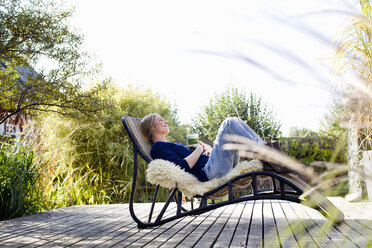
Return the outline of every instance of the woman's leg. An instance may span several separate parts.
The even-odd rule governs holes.
[[[215,141],[212,150],[210,157],[207,163],[204,168],[205,173],[209,179],[221,177],[229,172],[238,162],[239,158],[239,154],[237,150],[225,150],[222,148],[224,144],[229,143],[224,137],[226,135],[237,135],[245,137],[256,141],[262,144],[266,144],[246,123],[239,118],[229,117],[222,123],[220,127]]]
[[[254,130],[250,128],[251,127],[244,122],[244,121],[239,118],[237,118],[229,117],[232,118],[234,122],[235,121],[239,123],[246,132],[246,133],[234,133],[237,135],[243,136],[250,139],[254,140],[259,143],[262,144],[266,144],[266,143]],[[240,129],[238,128],[236,128],[237,132],[239,132]]]

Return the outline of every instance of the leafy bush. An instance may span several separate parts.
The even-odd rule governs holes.
[[[302,133],[304,136],[281,138],[281,145],[284,152],[288,155],[308,166],[312,167],[318,175],[322,177],[323,181],[336,182],[327,187],[319,189],[324,195],[331,196],[337,196],[348,194],[347,174],[346,166],[341,166],[347,164],[346,149],[346,137],[342,135],[340,136],[334,136],[333,133],[328,133],[324,131],[315,132],[308,130],[302,129],[300,130],[292,130],[292,134],[297,134]]]
[[[277,139],[280,135],[280,128],[281,124],[276,120],[272,110],[260,98],[251,93],[248,97],[245,92],[235,88],[229,88],[227,91],[211,99],[209,105],[205,106],[204,108],[192,122],[192,132],[198,133],[200,138],[210,143],[213,142],[217,134],[219,127],[225,118],[230,117],[239,117],[244,121],[261,137],[266,140],[270,140]]]
[[[42,203],[40,189],[37,182],[39,177],[38,169],[33,162],[33,152],[28,150],[21,144],[7,144],[3,143],[0,148],[0,220],[2,220],[34,213],[42,209]]]
[[[341,163],[346,163],[346,157],[344,151],[344,149],[336,154],[335,151],[337,148],[337,144],[338,140],[336,138],[315,136],[306,136],[304,137],[298,137],[282,138],[282,147],[285,152],[290,156],[299,160],[306,165],[310,165],[313,161],[321,161]]]

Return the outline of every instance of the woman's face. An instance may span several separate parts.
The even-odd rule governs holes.
[[[169,134],[170,130],[168,125],[168,121],[164,120],[160,115],[156,115],[158,116],[155,116],[154,125],[152,132],[154,134],[166,135]]]

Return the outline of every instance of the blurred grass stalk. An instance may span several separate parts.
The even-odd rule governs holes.
[[[335,93],[336,105],[333,110],[333,114],[331,122],[336,123],[340,127],[347,132],[356,131],[358,135],[356,139],[352,139],[348,138],[347,146],[349,160],[348,165],[337,165],[337,169],[333,166],[328,166],[335,162],[336,154],[344,149],[336,149],[330,161],[323,161],[323,166],[328,169],[320,175],[316,175],[314,171],[297,161],[266,147],[261,147],[251,143],[247,140],[241,139],[237,137],[229,137],[233,143],[225,147],[228,149],[238,149],[242,155],[251,158],[256,158],[280,164],[291,169],[308,178],[316,185],[312,190],[321,189],[330,191],[335,190],[333,186],[345,181],[349,181],[350,189],[354,187],[350,182],[355,181],[360,185],[361,181],[360,164],[360,150],[372,150],[372,132],[371,128],[372,122],[372,84],[372,30],[371,7],[369,0],[360,0],[359,3],[360,10],[351,10],[353,14],[348,20],[347,26],[336,39],[335,46],[335,55],[334,59],[336,72],[335,70],[332,80],[336,89]],[[293,25],[308,33],[314,38],[327,42],[329,41],[323,36],[310,28],[297,24]],[[277,49],[269,45],[258,43],[262,46],[291,60],[296,59],[288,51]],[[313,72],[315,78],[319,79],[323,83],[330,81],[317,76],[319,74],[304,62],[302,65]],[[339,146],[345,147],[346,143],[342,134],[339,138]],[[288,25],[292,25],[285,20],[277,17],[272,17]],[[255,60],[241,56],[236,56],[237,59],[245,58],[247,62]],[[351,151],[352,147],[356,147],[356,152]],[[345,171],[348,171],[349,177],[345,176]],[[264,70],[270,75],[271,70]],[[355,180],[356,175],[360,177],[358,180]],[[357,162],[350,161],[352,158]]]

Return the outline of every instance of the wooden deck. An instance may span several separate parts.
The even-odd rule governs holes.
[[[77,206],[59,209],[45,213],[0,222],[0,247],[63,247],[67,246],[78,247],[222,247],[281,247],[314,247],[372,247],[372,202],[349,203],[341,198],[331,198],[344,212],[346,216],[346,222],[334,227],[330,226],[328,221],[315,210],[299,204],[274,200],[269,200],[241,203],[223,207],[197,216],[191,216],[165,224],[155,228],[139,230],[129,214],[128,204],[81,206]],[[141,213],[143,208],[148,208],[148,204],[139,204],[135,206],[136,212]]]

